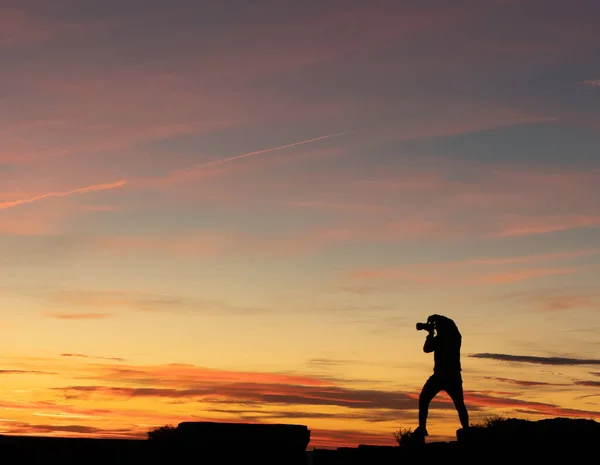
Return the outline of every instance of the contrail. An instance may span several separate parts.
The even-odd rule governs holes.
[[[252,156],[266,153],[280,150],[297,146],[311,143],[326,139],[344,135],[347,133],[343,133],[331,134],[307,140],[296,142],[289,144],[266,149],[246,153],[239,155],[217,160],[207,162],[194,165],[182,171],[184,171],[207,167],[227,163],[236,160]]]
[[[35,196],[30,198],[3,202],[0,203],[0,210],[11,208],[24,204],[31,203],[51,197],[62,197],[66,196],[110,189],[121,187],[127,183],[124,179],[113,183],[101,184],[93,185],[63,192],[52,192]]]

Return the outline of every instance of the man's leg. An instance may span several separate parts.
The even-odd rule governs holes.
[[[426,427],[429,405],[432,399],[440,392],[441,388],[439,377],[434,373],[426,382],[423,387],[419,397],[419,429],[426,433]]]
[[[459,419],[461,424],[463,428],[469,428],[469,421],[468,412],[464,400],[464,395],[462,382],[462,378],[460,376],[455,379],[450,380],[445,382],[444,390],[448,393],[452,400],[458,413]]]

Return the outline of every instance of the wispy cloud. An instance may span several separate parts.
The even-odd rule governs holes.
[[[20,205],[31,203],[54,197],[63,197],[77,194],[81,194],[117,188],[124,186],[126,183],[125,179],[112,183],[100,184],[92,185],[67,191],[57,192],[51,192],[23,199],[1,202],[0,205],[0,209],[6,209],[16,207]]]
[[[112,317],[114,315],[107,313],[84,313],[81,312],[77,313],[51,313],[47,314],[47,316],[58,319],[67,320],[91,320],[104,319]]]
[[[113,361],[117,361],[121,362],[126,360],[124,358],[116,357],[102,357],[76,353],[63,353],[59,356],[66,357],[84,358],[93,359],[106,360]]]
[[[391,206],[371,204],[351,203],[334,203],[318,201],[290,201],[284,203],[285,206],[302,209],[313,210],[318,210],[335,212],[348,213],[371,214],[379,214],[392,211]]]
[[[138,438],[141,436],[140,432],[133,429],[121,428],[110,428],[105,429],[93,426],[72,424],[65,425],[53,424],[39,424],[23,422],[15,422],[11,421],[2,425],[2,432],[5,433],[23,435],[37,435],[41,434],[46,435],[66,437],[72,436],[75,437],[94,437],[117,438]],[[4,423],[1,419],[0,423]]]
[[[236,161],[268,153],[283,151],[319,142],[328,139],[344,136],[347,133],[335,133],[278,146],[253,151],[229,157],[213,160],[174,170],[163,176],[135,179],[131,180],[132,184],[140,186],[157,188],[158,187],[177,185],[187,181],[196,181],[200,178],[204,180],[221,177],[228,174],[238,174],[244,176],[250,168],[263,167],[267,165],[275,165],[315,158],[326,158],[330,156],[340,154],[339,150],[331,149],[290,153],[274,158],[264,159],[260,162],[256,161],[251,164],[235,164],[225,168],[221,165],[226,165]]]
[[[469,355],[469,357],[474,358],[495,360],[509,362],[535,364],[563,366],[590,365],[600,365],[600,359],[571,358],[569,357],[546,357],[508,354],[486,353],[477,353]]]
[[[578,385],[582,386],[591,387],[600,388],[600,381],[587,380],[583,380],[581,381],[576,381],[575,384]]]
[[[444,235],[441,226],[434,222],[416,218],[405,218],[395,221],[375,222],[371,224],[352,225],[348,224],[304,228],[300,231],[286,234],[273,232],[257,233],[222,232],[202,231],[181,236],[159,237],[105,237],[98,240],[97,244],[105,250],[116,252],[133,252],[143,250],[170,254],[182,257],[253,254],[286,257],[340,246],[377,241],[394,243],[421,238],[438,237]]]
[[[547,276],[559,276],[584,272],[591,269],[591,265],[569,266],[530,266],[540,262],[564,261],[599,255],[600,249],[589,249],[585,250],[505,257],[485,257],[451,261],[444,262],[420,263],[410,265],[378,267],[367,269],[357,269],[348,271],[346,275],[352,280],[360,282],[369,281],[394,282],[398,281],[420,285],[441,285],[468,286],[485,284],[493,285],[519,282]]]
[[[194,165],[188,169],[195,170],[231,162],[237,160],[262,154],[281,150],[315,142],[322,140],[344,135],[347,133],[338,133],[336,134],[331,134],[322,136],[315,138],[270,148],[260,150],[246,153],[234,156],[198,164]]]
[[[579,266],[581,267],[552,267],[536,268],[522,269],[490,274],[478,277],[473,276],[467,280],[468,283],[473,284],[499,284],[514,283],[541,277],[569,275],[579,273],[586,271],[589,267]]]
[[[379,409],[412,410],[416,408],[415,398],[407,393],[370,390],[359,390],[333,386],[326,387],[289,385],[281,384],[267,386],[261,383],[229,383],[216,386],[205,386],[188,389],[184,389],[141,387],[135,388],[116,386],[71,386],[56,388],[62,391],[70,398],[86,398],[92,395],[97,395],[105,397],[115,397],[134,398],[139,397],[173,399],[182,399],[223,403],[234,403],[255,402],[261,404],[278,404],[312,406],[334,406],[352,409]],[[438,408],[453,408],[453,405],[438,405]]]
[[[354,360],[344,360],[324,358],[314,358],[307,361],[307,365],[311,366],[322,367],[334,367],[347,365],[352,364],[361,363]]]
[[[501,397],[483,392],[467,392],[465,395],[465,402],[469,405],[483,407],[494,407],[504,409],[517,409],[526,408],[541,415],[592,418],[596,418],[600,417],[600,411],[595,411],[580,409],[561,407],[553,404],[531,401],[505,396]],[[452,402],[448,398],[447,402]]]
[[[577,295],[558,295],[554,296],[548,296],[539,303],[539,311],[561,311],[586,308],[590,308],[600,306],[600,303],[591,296]]]
[[[516,293],[509,293],[498,297],[497,300],[504,301],[514,301],[524,303],[530,305],[540,312],[550,312],[565,311],[594,308],[600,308],[600,294],[597,289],[593,288],[579,287],[571,287],[557,288],[553,287],[547,289],[518,292]]]
[[[484,379],[511,384],[524,387],[542,387],[565,386],[569,386],[569,384],[544,382],[540,381],[524,380],[515,379],[498,377],[484,377]]]
[[[63,308],[67,307],[97,309],[112,309],[116,308],[147,312],[167,312],[171,313],[186,312],[192,312],[196,314],[235,315],[253,315],[267,310],[255,307],[240,307],[228,304],[222,301],[197,299],[175,295],[146,293],[120,290],[98,290],[74,289],[72,290],[61,290],[52,292],[48,298],[50,304]],[[76,311],[70,312],[51,313],[50,316],[66,319],[107,318],[115,314],[95,311],[85,312]]]
[[[55,372],[44,371],[32,370],[0,370],[0,375],[6,375],[15,374],[19,375],[21,374],[25,375],[30,374],[51,375],[55,375],[59,373]]]
[[[600,88],[600,79],[595,79],[597,80],[587,80],[583,81],[583,84],[590,87],[596,88]]]
[[[100,366],[96,365],[89,368],[88,379],[107,381],[125,380],[144,387],[155,385],[155,380],[160,379],[160,385],[167,388],[176,395],[176,390],[181,388],[192,389],[197,386],[215,386],[221,384],[231,384],[236,385],[257,383],[263,386],[280,384],[284,385],[305,386],[314,386],[326,388],[335,385],[331,380],[316,377],[281,373],[259,372],[251,372],[214,369],[188,364],[170,364],[166,365],[143,366],[137,365],[122,366],[104,365]]]
[[[521,224],[508,227],[508,228],[492,234],[492,237],[496,237],[501,238],[544,234],[554,232],[600,226],[600,216],[571,216],[565,216],[524,220]]]

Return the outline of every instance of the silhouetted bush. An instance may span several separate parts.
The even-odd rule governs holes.
[[[147,433],[148,440],[159,441],[169,440],[174,438],[176,431],[176,427],[169,425],[165,425],[160,427],[159,427],[152,430]]]
[[[393,437],[399,446],[409,446],[413,444],[414,440],[413,436],[413,432],[411,428],[402,428],[402,427],[393,433]]]

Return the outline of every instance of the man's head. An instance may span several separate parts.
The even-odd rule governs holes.
[[[453,320],[442,315],[435,314],[431,315],[427,318],[427,322],[434,324],[436,330],[438,334],[444,334],[452,332],[458,332],[456,325]]]

